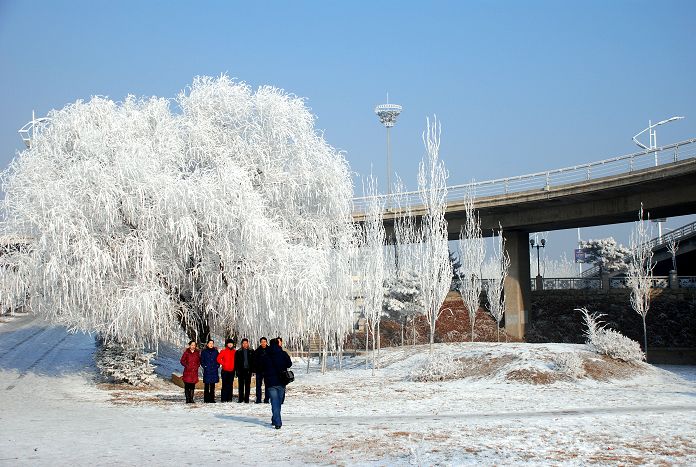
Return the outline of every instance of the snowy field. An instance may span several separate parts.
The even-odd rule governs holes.
[[[26,316],[0,321],[0,465],[38,465],[49,461],[53,465],[186,465],[235,464],[448,465],[526,464],[531,465],[696,465],[696,369],[692,367],[655,367],[644,365],[627,369],[602,362],[580,345],[471,344],[437,345],[434,352],[454,354],[466,370],[461,380],[434,382],[411,382],[411,372],[427,360],[427,347],[382,350],[382,368],[373,376],[357,358],[345,361],[345,370],[319,374],[315,363],[307,375],[306,361],[296,360],[296,380],[289,388],[283,411],[283,429],[271,429],[269,405],[224,404],[187,406],[183,402],[183,390],[162,379],[152,390],[130,390],[97,382],[93,360],[94,342],[91,336],[69,334]],[[576,354],[594,365],[580,378],[552,371],[559,355]],[[178,351],[169,350],[158,359],[162,375],[177,369]]]

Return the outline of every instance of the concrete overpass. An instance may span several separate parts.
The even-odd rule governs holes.
[[[696,138],[675,144],[582,165],[521,176],[449,187],[447,195],[448,204],[446,214],[450,239],[457,239],[465,218],[463,199],[470,192],[474,198],[475,209],[479,212],[484,235],[489,236],[502,225],[507,249],[511,259],[510,273],[505,285],[506,303],[506,330],[513,336],[524,337],[530,303],[529,233],[636,221],[641,203],[651,218],[671,217],[696,213]],[[417,217],[425,213],[418,192],[402,194],[401,205],[405,202]],[[360,223],[364,218],[361,207],[367,202],[366,198],[357,198],[354,202],[354,220]],[[393,222],[399,211],[388,208],[384,214],[385,227],[388,233],[392,230]]]

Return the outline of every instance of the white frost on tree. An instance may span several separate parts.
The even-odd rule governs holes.
[[[401,345],[404,345],[404,331],[406,324],[409,320],[413,320],[415,316],[423,314],[424,310],[422,301],[421,284],[418,274],[411,271],[401,271],[397,274],[391,275],[384,280],[384,296],[383,311],[390,317],[399,323],[401,327]]]
[[[679,242],[675,235],[670,235],[667,242],[667,251],[670,253],[672,262],[672,271],[677,272],[676,258],[679,247]]]
[[[439,158],[440,139],[441,127],[435,118],[432,123],[427,119],[427,129],[423,134],[423,140],[426,150],[426,154],[420,164],[418,182],[423,211],[417,237],[417,242],[414,246],[418,260],[417,269],[421,282],[421,291],[423,295],[424,312],[429,326],[430,353],[434,342],[436,323],[442,311],[441,307],[449,290],[452,277],[449,257],[447,224],[445,218],[447,190],[446,182],[448,175],[443,163]]]
[[[632,250],[617,243],[613,237],[609,237],[602,239],[581,241],[579,246],[585,253],[586,261],[594,264],[599,268],[600,272],[613,272],[626,270],[628,258]]]
[[[26,306],[29,283],[27,261],[30,259],[28,253],[31,247],[31,239],[23,238],[12,235],[4,235],[0,237],[0,315],[7,313],[11,314],[18,310],[22,309]]]
[[[501,226],[498,232],[494,239],[494,248],[492,257],[488,264],[487,269],[490,275],[488,275],[484,285],[488,300],[489,306],[489,312],[496,321],[497,325],[497,340],[500,341],[500,324],[504,316],[505,308],[504,286],[508,273],[511,262],[508,254],[505,248],[505,242]]]
[[[476,316],[480,303],[480,297],[483,283],[482,278],[482,273],[486,252],[486,247],[481,231],[479,214],[474,210],[473,196],[468,192],[463,202],[465,210],[465,222],[460,232],[459,239],[459,254],[461,265],[458,272],[459,291],[468,313],[471,330],[471,341],[474,342]]]
[[[13,251],[4,259],[20,267],[19,283],[0,282],[0,301],[22,287],[26,288],[32,312],[75,330],[97,332],[105,338],[135,347],[156,344],[159,339],[179,339],[182,326],[191,338],[204,339],[209,331],[224,335],[231,329],[248,336],[274,334],[296,339],[315,334],[343,336],[352,329],[352,308],[350,262],[352,182],[346,160],[314,129],[314,118],[301,99],[269,85],[254,89],[223,76],[217,78],[199,77],[174,100],[162,98],[139,99],[131,96],[121,103],[98,96],[49,113],[50,121],[38,130],[30,148],[20,153],[3,175],[2,231],[31,239],[31,247],[22,259]]]
[[[653,271],[653,251],[649,243],[648,243],[652,236],[652,227],[648,219],[644,219],[644,213],[642,203],[639,212],[639,219],[635,224],[634,229],[630,237],[630,246],[631,254],[627,272],[627,284],[631,291],[630,300],[632,308],[641,316],[642,320],[644,336],[644,350],[647,355],[647,337],[646,316],[650,308]]]
[[[425,314],[424,299],[422,289],[424,281],[420,269],[421,259],[420,255],[422,251],[420,243],[421,233],[411,206],[405,199],[403,185],[398,181],[393,199],[397,214],[394,219],[394,247],[390,250],[394,252],[394,260],[387,263],[392,266],[385,284],[385,310],[388,314],[401,322],[402,344],[404,340],[404,329],[407,322],[411,322],[413,346],[416,341],[416,332],[415,320],[417,316]]]
[[[358,258],[357,262],[361,296],[363,301],[363,309],[369,333],[372,338],[372,369],[373,375],[377,364],[376,354],[379,328],[383,306],[384,291],[383,287],[385,272],[385,230],[383,221],[384,203],[384,198],[377,195],[377,181],[370,177],[367,183],[366,192],[367,205],[364,220],[360,232],[360,240],[358,246]]]

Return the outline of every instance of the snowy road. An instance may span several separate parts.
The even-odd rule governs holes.
[[[54,465],[210,465],[271,463],[283,465],[314,464],[406,465],[498,464],[567,465],[645,464],[696,465],[696,371],[688,367],[674,368],[674,374],[663,372],[624,382],[586,382],[536,386],[527,384],[464,380],[446,383],[412,383],[404,377],[412,361],[407,350],[386,351],[392,364],[373,376],[354,362],[354,369],[338,372],[305,374],[304,366],[298,364],[297,381],[289,388],[282,431],[271,430],[269,405],[224,404],[185,406],[180,389],[164,382],[148,391],[126,390],[95,384],[94,339],[24,317],[0,326],[0,465],[35,465],[48,462]],[[176,364],[174,351],[170,363]]]

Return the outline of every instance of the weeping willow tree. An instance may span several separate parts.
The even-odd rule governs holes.
[[[312,335],[333,336],[339,344],[352,326],[350,255],[353,232],[351,221],[352,185],[347,161],[314,129],[314,118],[301,99],[269,85],[254,90],[225,76],[217,78],[199,77],[175,99],[129,97],[120,103],[99,96],[52,111],[47,122],[37,129],[30,148],[20,153],[3,174],[2,232],[31,240],[27,251],[8,251],[2,259],[15,274],[0,283],[0,302],[22,293],[35,314],[78,331],[96,332],[108,340],[141,347],[179,338],[183,328],[191,339],[205,339],[210,332],[222,335],[233,329],[246,336],[279,335],[299,339]]]

